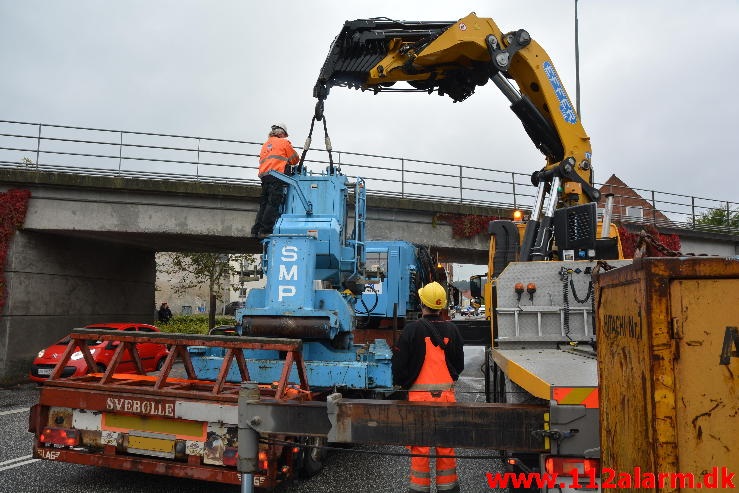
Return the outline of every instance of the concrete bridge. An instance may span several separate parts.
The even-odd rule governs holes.
[[[205,251],[227,253],[261,253],[261,244],[249,234],[258,208],[259,186],[253,185],[117,177],[6,168],[0,170],[0,193],[15,188],[31,190],[31,197],[24,225],[13,237],[5,267],[7,298],[0,323],[0,382],[17,380],[25,375],[36,352],[74,327],[102,321],[150,321],[153,316],[156,270],[154,254],[161,251]],[[449,200],[435,201],[375,195],[369,189],[368,202],[367,237],[371,240],[403,240],[429,245],[442,262],[487,264],[487,236],[478,235],[470,239],[453,238],[450,225],[433,219],[439,213],[508,217],[511,211],[503,207],[469,205]],[[684,251],[721,255],[736,255],[737,236],[679,230]]]

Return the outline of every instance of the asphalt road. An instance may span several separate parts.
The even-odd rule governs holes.
[[[110,469],[33,459],[31,455],[32,435],[27,431],[28,408],[37,401],[38,389],[34,383],[10,388],[0,388],[0,434],[3,438],[0,450],[0,492],[26,493],[54,491],[58,493],[109,492],[146,493],[167,492],[190,493],[209,491],[224,493],[239,493],[240,487],[115,470]],[[330,452],[322,472],[309,480],[297,480],[277,488],[276,493],[333,493],[354,492],[393,493],[406,491],[409,461],[407,457],[392,456],[384,453],[406,453],[404,447],[375,447],[357,446],[349,449]],[[497,459],[460,459],[458,465],[463,493],[493,492],[485,483],[485,473],[500,471],[503,464]],[[481,367],[483,359],[483,348],[466,348],[466,367],[458,386],[458,400],[471,401],[484,401]],[[458,450],[459,456],[493,454],[494,452],[475,450]],[[367,450],[373,453],[363,453],[358,449]]]

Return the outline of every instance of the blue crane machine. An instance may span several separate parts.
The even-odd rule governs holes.
[[[267,281],[264,288],[250,290],[243,309],[237,310],[234,332],[246,336],[302,339],[302,354],[310,388],[336,388],[379,390],[392,389],[391,348],[405,320],[417,318],[418,312],[417,289],[426,282],[437,280],[438,272],[426,247],[402,241],[367,241],[365,237],[366,215],[366,193],[364,180],[357,178],[352,181],[331,166],[325,173],[313,174],[304,169],[292,176],[270,172],[287,184],[287,195],[283,212],[270,236],[263,240],[262,269]],[[243,350],[250,379],[263,384],[279,381],[286,355],[277,350]],[[221,348],[190,347],[193,364],[200,378],[216,379],[225,350]],[[232,381],[240,381],[240,374],[235,362],[227,378]],[[297,371],[294,367],[289,381],[298,382]]]

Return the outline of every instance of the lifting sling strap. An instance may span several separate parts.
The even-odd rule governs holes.
[[[316,113],[312,119],[309,134],[306,140],[299,163],[296,167],[296,173],[301,175],[303,168],[303,164],[307,153],[310,147],[313,130],[316,120],[323,121],[325,144],[329,159],[329,174],[332,175],[336,172],[340,172],[340,167],[334,168],[334,165],[332,155],[332,148],[329,135],[328,133],[326,119],[323,113],[323,106],[321,104],[320,113],[318,105],[316,108]]]

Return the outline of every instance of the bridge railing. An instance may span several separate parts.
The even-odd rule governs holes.
[[[258,184],[257,171],[261,142],[122,130],[103,129],[0,120],[0,168],[18,168],[36,171],[160,180],[192,181],[218,183]],[[369,194],[450,202],[465,205],[481,205],[526,210],[531,208],[536,191],[530,181],[530,173],[494,169],[468,164],[450,163],[334,150],[333,159],[346,175],[364,177]],[[739,230],[739,215],[736,202],[627,187],[609,186],[606,191],[614,194],[617,220],[737,234]],[[329,160],[325,150],[310,149],[306,159],[309,169],[319,172],[327,167]],[[711,225],[701,224],[701,218],[709,216],[724,224]]]

